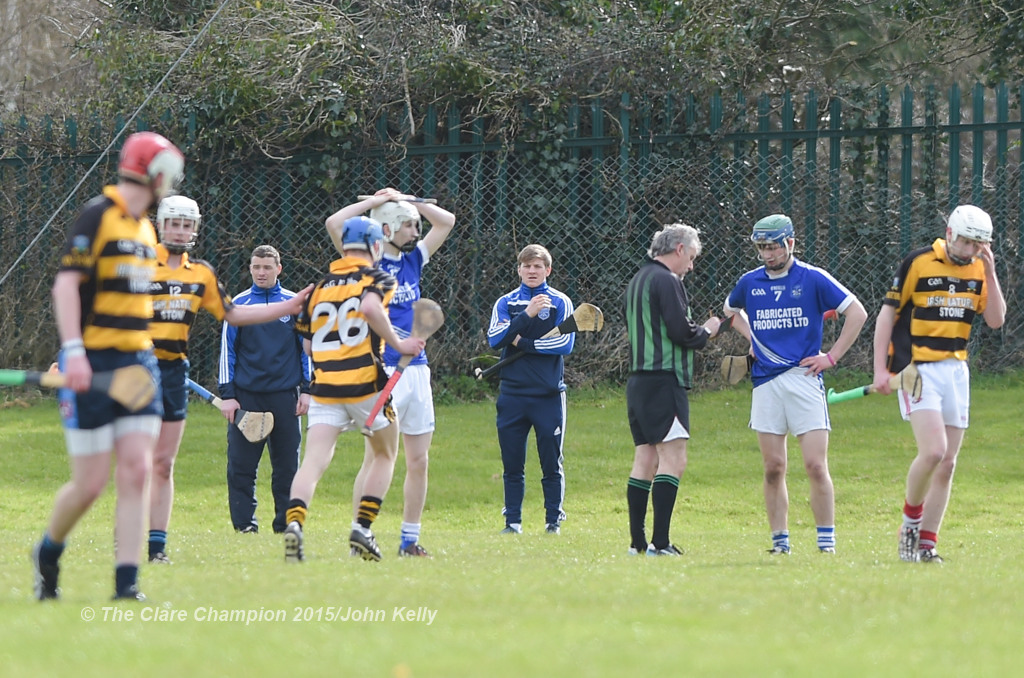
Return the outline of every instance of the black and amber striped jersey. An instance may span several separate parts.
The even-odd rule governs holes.
[[[313,398],[322,403],[345,403],[358,402],[381,390],[387,381],[381,358],[384,342],[370,327],[359,306],[365,294],[378,294],[386,308],[394,294],[397,284],[394,277],[357,257],[344,257],[331,262],[329,274],[315,286],[296,323],[295,329],[310,342],[314,373],[310,391]]]
[[[130,213],[116,186],[106,186],[101,195],[88,202],[71,227],[60,257],[59,271],[74,271],[84,275],[80,286],[82,336],[86,348],[91,350],[112,349],[128,352],[150,349],[153,344],[148,330],[153,308],[150,285],[156,266],[157,236],[148,218],[135,219]]]
[[[175,269],[167,265],[169,251],[161,244],[156,247],[158,265],[150,288],[153,296],[153,316],[150,326],[156,357],[161,360],[182,360],[187,358],[189,333],[199,309],[205,309],[221,323],[233,306],[231,298],[220,283],[215,272],[207,262],[198,259],[189,261],[188,253],[181,254],[181,264]]]
[[[889,348],[888,369],[893,373],[899,372],[910,362],[934,362],[952,358],[967,360],[967,346],[973,319],[985,310],[988,294],[984,279],[984,265],[979,259],[963,266],[952,263],[948,258],[945,239],[939,238],[930,246],[913,251],[903,261],[883,303],[896,309],[897,316]]]

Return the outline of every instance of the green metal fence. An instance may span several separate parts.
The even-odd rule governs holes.
[[[976,329],[972,347],[979,369],[998,370],[1021,366],[1024,322],[1020,306],[1024,203],[1021,164],[1023,86],[986,89],[977,84],[965,93],[955,86],[940,96],[935,88],[864,91],[843,99],[821,95],[668,97],[656,101],[594,98],[533,119],[514,135],[492,119],[464,117],[454,105],[380,117],[373,138],[350,141],[343,150],[310,151],[283,160],[252,153],[246,161],[210,152],[190,153],[190,129],[152,123],[186,149],[189,162],[183,192],[198,200],[205,218],[197,254],[212,263],[232,293],[248,287],[248,252],[263,242],[277,246],[285,257],[282,283],[295,289],[318,278],[334,253],[322,226],[325,217],[357,196],[387,185],[437,199],[458,217],[455,233],[427,268],[424,291],[444,306],[449,320],[429,348],[438,376],[471,374],[474,358],[487,351],[485,328],[493,300],[516,285],[515,252],[532,241],[547,245],[555,259],[551,282],[578,302],[588,301],[604,308],[608,325],[601,335],[581,338],[566,367],[569,380],[622,379],[626,369],[622,293],[659,225],[681,220],[702,229],[705,251],[687,282],[697,314],[716,312],[740,273],[758,264],[747,238],[753,222],[771,212],[786,211],[797,225],[797,256],[829,270],[860,297],[873,316],[902,254],[943,235],[943,216],[956,204],[970,202],[989,210],[997,227],[994,249],[1010,312],[1003,330]],[[0,358],[5,366],[42,367],[57,349],[48,294],[63,233],[80,205],[114,177],[114,160],[108,157],[38,241],[40,229],[105,146],[120,123],[50,119],[0,127],[0,271],[7,272],[20,254],[29,252],[0,288]],[[194,329],[192,359],[199,380],[214,382],[218,328],[206,317]],[[711,381],[720,354],[744,350],[738,336],[726,335],[700,359],[701,377]],[[847,363],[869,369],[870,320]]]

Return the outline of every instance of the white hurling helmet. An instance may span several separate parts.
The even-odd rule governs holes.
[[[956,242],[958,238],[962,237],[986,243],[992,241],[993,225],[989,214],[974,205],[960,205],[953,210],[948,219],[948,226],[950,230],[952,242]]]
[[[390,242],[405,221],[414,221],[418,224],[420,220],[420,214],[413,205],[406,201],[390,201],[371,209],[370,217],[383,225],[387,225],[389,229],[385,233],[385,241]],[[415,243],[411,244],[415,247]]]
[[[172,195],[160,201],[157,211],[157,227],[161,242],[171,253],[178,254],[192,250],[196,244],[201,216],[198,205],[194,200],[181,195]],[[192,236],[189,241],[183,244],[169,244],[164,235],[165,221],[175,218],[193,220]]]

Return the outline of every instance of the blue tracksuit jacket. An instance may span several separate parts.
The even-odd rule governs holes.
[[[499,298],[493,306],[488,332],[488,340],[491,348],[503,348],[502,358],[524,350],[528,355],[502,368],[500,375],[500,392],[512,395],[547,395],[565,391],[563,356],[570,354],[574,346],[575,332],[548,339],[539,339],[573,313],[574,307],[568,296],[544,283],[533,289],[522,283],[519,288]],[[532,297],[540,294],[547,294],[551,299],[554,307],[541,312],[537,317],[531,318],[524,312]],[[521,336],[518,346],[511,346],[517,334]]]

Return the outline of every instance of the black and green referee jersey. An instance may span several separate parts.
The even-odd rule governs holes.
[[[692,322],[687,294],[681,279],[657,260],[648,260],[629,282],[626,293],[626,315],[630,345],[630,372],[655,372],[660,371],[674,373],[680,386],[691,389],[693,380],[693,351],[705,346],[710,335],[703,327]]]

